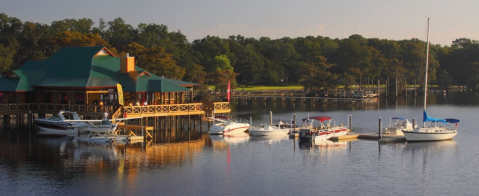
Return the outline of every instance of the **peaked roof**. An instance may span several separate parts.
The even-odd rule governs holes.
[[[43,61],[29,61],[16,70],[14,70],[0,78],[0,91],[33,91],[35,87],[57,87],[80,88],[103,87],[116,87],[117,82],[122,84],[124,92],[174,92],[191,91],[181,86],[192,86],[198,84],[164,78],[155,75],[135,66],[135,71],[128,73],[120,73],[120,58],[116,57],[105,47],[66,47],[61,49],[51,57]]]

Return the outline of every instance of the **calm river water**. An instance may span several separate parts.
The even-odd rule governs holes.
[[[52,138],[38,137],[24,130],[0,130],[0,195],[477,195],[479,191],[478,182],[479,146],[477,128],[479,124],[479,95],[475,93],[456,92],[445,94],[432,94],[428,100],[428,112],[430,116],[441,118],[460,118],[459,133],[452,141],[412,143],[407,142],[380,144],[375,140],[357,140],[326,143],[314,146],[299,144],[297,140],[286,138],[260,138],[246,137],[226,138],[209,136],[204,125],[203,133],[199,131],[177,134],[168,138],[179,138],[184,141],[160,139],[147,143],[105,145],[72,141],[64,138]],[[422,98],[415,102],[413,96],[395,101],[385,99],[354,105],[338,106],[329,101],[324,103],[320,100],[253,98],[246,99],[236,98],[232,100],[232,115],[254,120],[253,125],[269,122],[269,111],[273,112],[274,121],[281,119],[288,122],[296,115],[298,120],[307,116],[322,115],[331,116],[336,124],[347,124],[348,115],[352,115],[352,124],[354,132],[378,132],[378,118],[383,118],[382,128],[389,125],[389,118],[397,116],[422,120]]]

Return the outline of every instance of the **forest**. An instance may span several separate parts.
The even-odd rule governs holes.
[[[393,40],[368,38],[355,34],[343,39],[324,37],[319,35],[306,37],[271,39],[267,37],[249,38],[239,35],[232,35],[227,38],[209,36],[189,42],[186,36],[179,31],[169,31],[166,25],[141,23],[135,27],[127,23],[121,18],[117,18],[112,21],[99,20],[98,24],[88,18],[78,19],[66,19],[46,24],[23,21],[0,12],[0,75],[23,65],[26,61],[47,59],[62,47],[93,46],[105,46],[118,57],[127,54],[135,57],[136,65],[160,76],[207,85],[215,85],[217,89],[225,89],[227,81],[231,81],[233,89],[238,83],[255,84],[269,84],[294,83],[303,85],[307,91],[316,91],[332,89],[342,86],[348,87],[366,81],[374,81],[375,85],[379,79],[383,85],[385,80],[398,78],[400,88],[404,88],[404,80],[409,84],[423,84],[426,56],[426,42],[416,38],[405,40]],[[429,64],[429,83],[445,89],[460,85],[473,90],[479,90],[479,42],[468,38],[457,38],[449,47],[430,43]]]

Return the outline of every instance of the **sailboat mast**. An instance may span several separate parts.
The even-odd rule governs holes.
[[[426,57],[425,80],[424,98],[424,111],[426,111],[427,92],[428,76],[428,67],[429,49],[429,34],[430,22],[430,18],[428,18],[427,33],[427,46]],[[423,122],[423,127],[425,127],[425,122]]]

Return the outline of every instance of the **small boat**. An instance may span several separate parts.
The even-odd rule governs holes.
[[[341,124],[339,126],[331,125],[332,118],[327,116],[317,116],[313,117],[303,118],[303,125],[299,129],[299,137],[300,141],[322,141],[327,140],[332,137],[346,135],[348,131],[349,133],[349,129]],[[316,127],[313,127],[313,123],[315,120],[320,122],[320,126]]]
[[[78,134],[78,126],[86,126],[85,122],[68,122],[68,119],[64,115],[73,117],[71,120],[81,120],[76,112],[61,111],[57,114],[55,114],[48,118],[39,118],[34,120],[35,123],[40,130],[37,134],[42,135],[56,135],[63,136],[67,135]]]
[[[208,133],[212,135],[241,135],[245,134],[244,132],[250,128],[250,125],[247,120],[239,118],[231,119],[225,116],[216,116],[214,117],[209,117],[209,119],[213,119],[214,123],[211,127]]]
[[[425,72],[424,99],[423,122],[423,127],[419,128],[416,128],[411,131],[403,131],[405,138],[408,142],[411,141],[434,141],[447,140],[451,139],[456,136],[458,132],[457,129],[457,123],[460,121],[457,119],[441,119],[429,117],[426,111],[427,100],[428,68],[429,44],[429,19],[428,17],[427,40],[426,65]],[[437,122],[446,124],[444,126],[437,126]],[[426,125],[427,121],[430,124]]]
[[[277,125],[273,125],[272,122],[272,113],[270,110],[270,120],[269,124],[257,127],[251,127],[249,130],[249,134],[253,136],[265,136],[282,135],[286,135],[291,131],[292,125],[293,124],[287,124],[280,120],[278,124]]]
[[[394,135],[404,135],[402,131],[411,131],[418,126],[416,125],[413,126],[406,118],[400,117],[393,117],[391,118],[390,119],[390,123],[389,127],[385,128],[384,129],[383,133],[385,134]],[[392,124],[393,120],[395,122]]]

